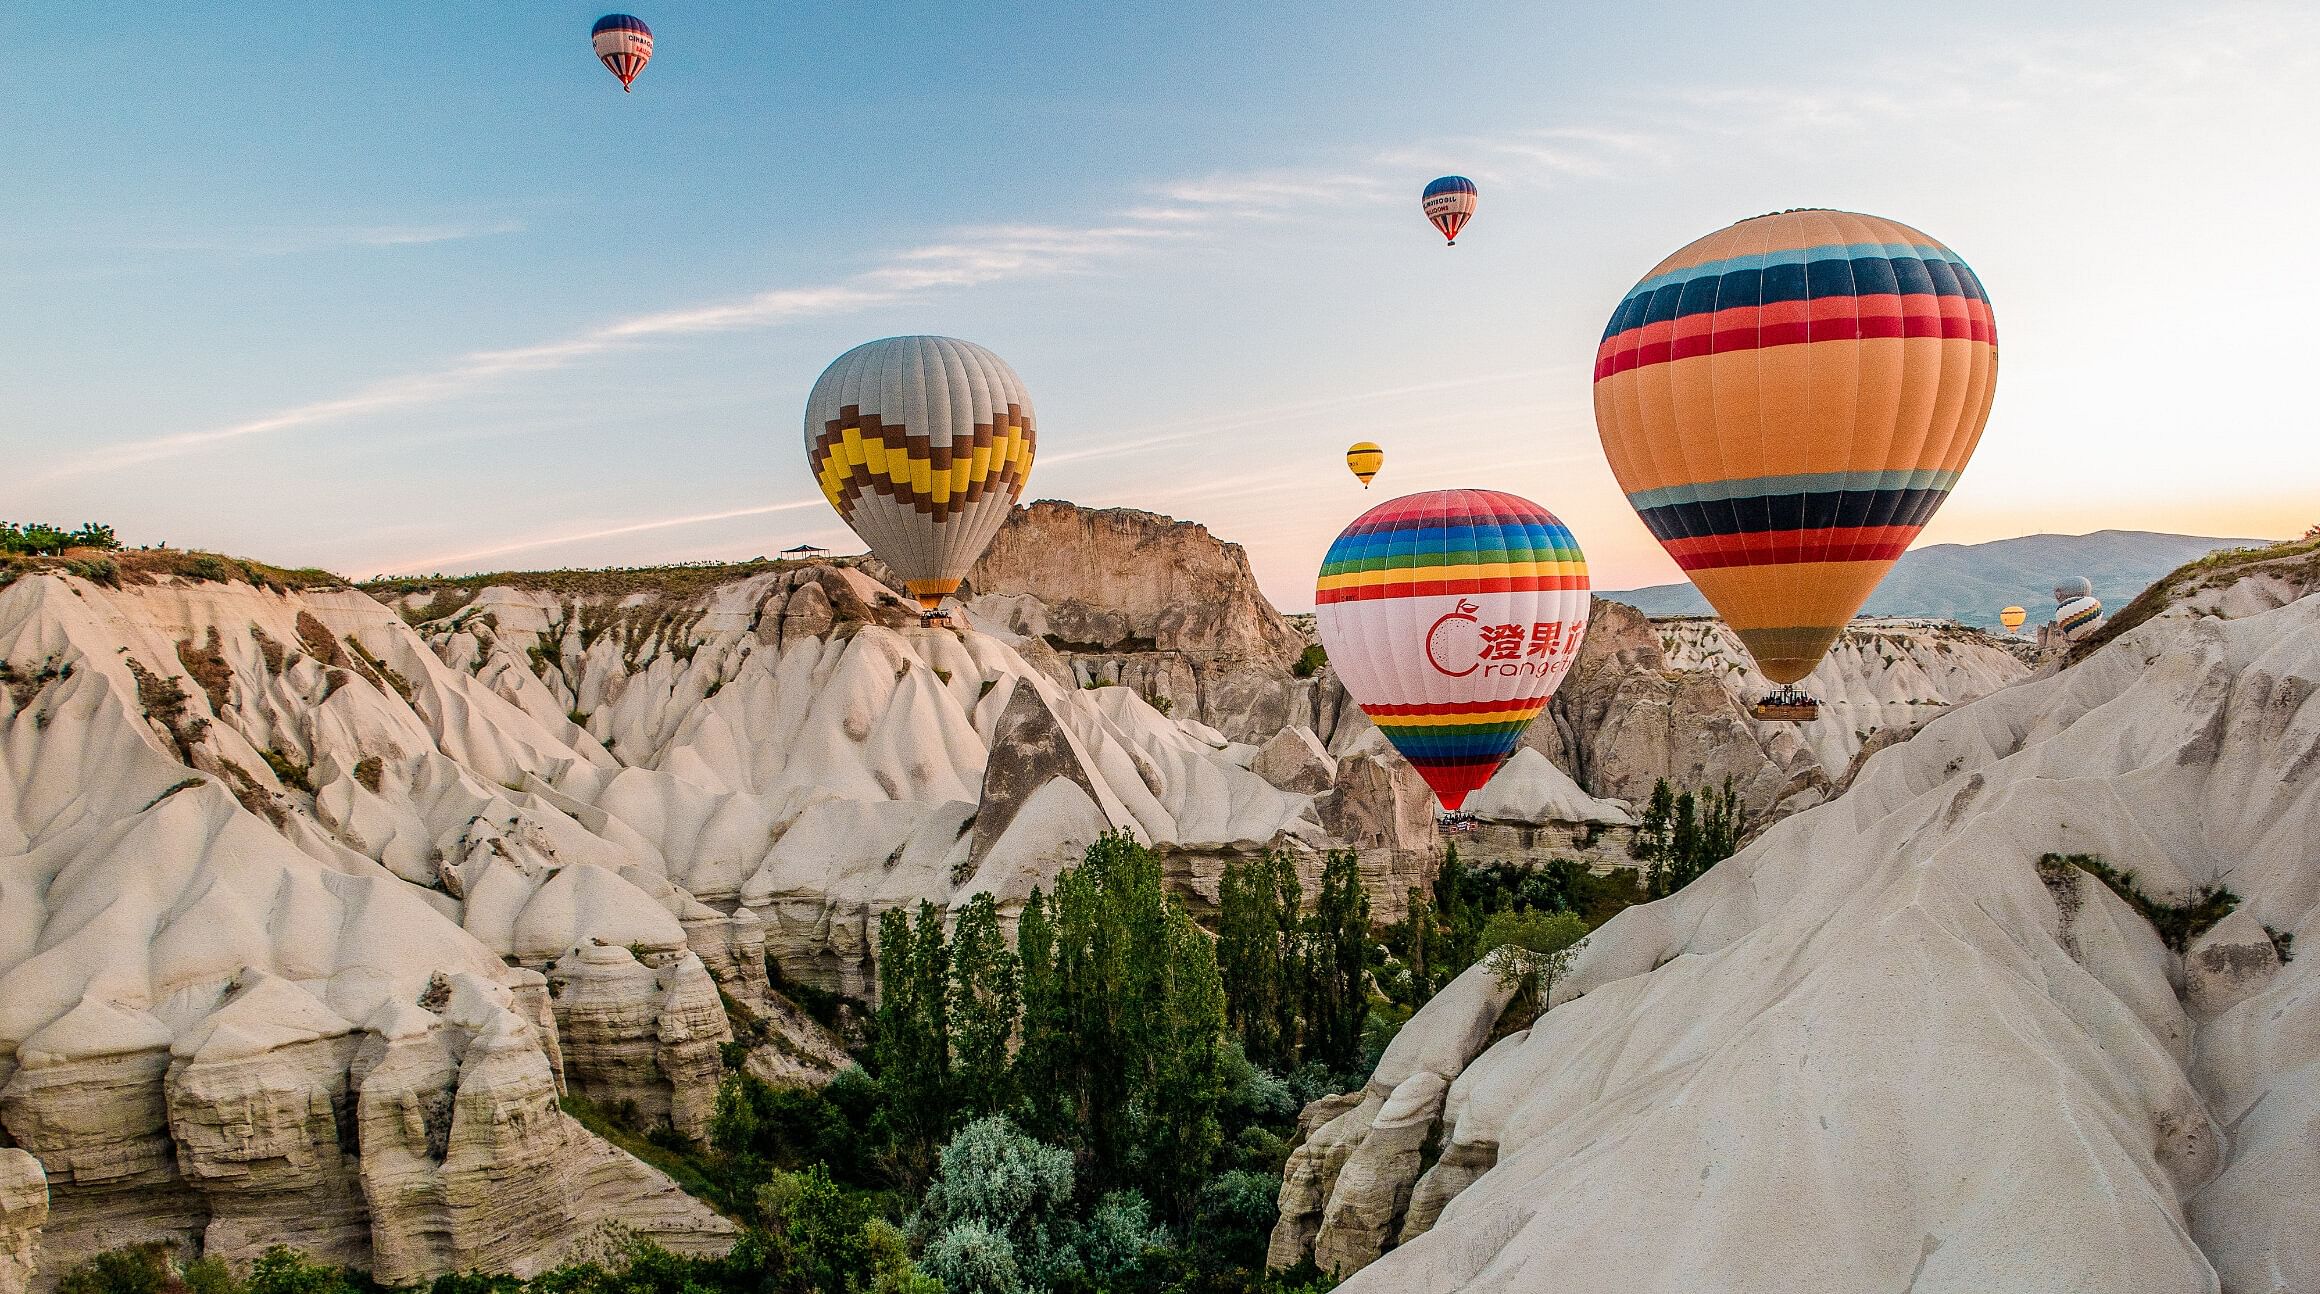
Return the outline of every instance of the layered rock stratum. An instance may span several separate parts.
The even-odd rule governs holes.
[[[2307,549],[2177,582],[2173,600],[2074,663],[1952,710],[1868,759],[1838,801],[1791,816],[1674,897],[1624,912],[1594,934],[1538,1022],[1490,1043],[1497,1005],[1461,980],[1405,1025],[1366,1089],[1316,1105],[1283,1189],[1275,1262],[1308,1255],[1352,1277],[1346,1291],[1512,1291],[1568,1283],[1627,1290],[1988,1289],[2320,1290],[2320,975],[2300,952],[2320,902],[2320,586]],[[2070,855],[2099,857],[2164,904],[2224,884],[2242,903],[2182,951]],[[1430,1166],[1409,1145],[1439,1147]]]

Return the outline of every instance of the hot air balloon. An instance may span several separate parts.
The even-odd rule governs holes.
[[[843,354],[824,371],[809,394],[803,429],[809,464],[832,506],[916,597],[930,620],[986,548],[1016,502],[1032,465],[1036,440],[1032,404],[1016,373],[992,351],[968,342],[937,336],[900,336],[865,343]]]
[[[629,92],[632,82],[650,60],[653,47],[653,37],[650,29],[642,20],[627,14],[615,13],[602,16],[592,28],[592,41],[597,58],[621,81],[624,93]]]
[[[2093,596],[2093,587],[2090,580],[2082,576],[2073,576],[2059,581],[2053,590],[2054,599],[2059,604]]]
[[[1426,781],[1452,816],[1511,753],[1567,672],[1583,638],[1589,607],[1589,584],[1583,555],[1571,532],[1550,513],[1525,499],[1496,491],[1455,489],[1425,492],[1384,502],[1361,515],[1338,536],[1325,556],[1317,581],[1316,614],[1322,644],[1347,691]]]
[[[1444,235],[1449,246],[1454,246],[1457,235],[1473,214],[1477,204],[1478,192],[1472,181],[1461,176],[1443,176],[1429,183],[1422,193],[1422,208],[1426,216]]]
[[[2009,635],[2017,633],[2027,621],[2026,609],[2018,605],[2003,607],[1999,616],[2001,624]]]
[[[1361,441],[1349,446],[1345,455],[1348,468],[1359,479],[1366,490],[1382,466],[1384,458],[1382,448],[1373,442]]]
[[[1632,289],[1613,315],[1599,349],[1593,386],[1597,424],[1613,472],[1643,521],[1745,643],[1765,676],[1780,686],[1759,717],[1810,718],[1814,702],[1796,690],[1952,488],[1982,431],[1994,392],[1997,353],[1990,307],[1979,281],[1954,253],[1913,228],[1871,216],[1810,209],[1757,217],[1702,238],[1666,259]]]
[[[2057,609],[2054,622],[2057,629],[2068,642],[2079,642],[2090,636],[2101,624],[2103,608],[2099,601],[2090,596],[2082,596],[2063,602]]]

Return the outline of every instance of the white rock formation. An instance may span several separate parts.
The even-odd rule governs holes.
[[[842,566],[770,566],[677,590],[427,589],[392,609],[353,589],[290,592],[132,572],[117,589],[58,573],[23,576],[0,596],[0,1122],[6,1137],[39,1157],[52,1192],[40,1267],[53,1275],[92,1250],[156,1237],[242,1259],[282,1241],[401,1280],[455,1267],[532,1264],[615,1213],[678,1247],[718,1243],[731,1228],[557,1112],[563,1090],[696,1136],[706,1131],[725,1043],[739,1034],[760,1077],[816,1082],[845,1063],[841,1046],[775,991],[766,970],[866,996],[872,928],[883,909],[994,891],[1011,908],[1109,829],[1129,829],[1165,852],[1174,882],[1201,902],[1229,857],[1288,847],[1316,875],[1334,824],[1363,833],[1363,862],[1388,920],[1437,847],[1390,770],[1315,754],[1276,785],[1249,768],[1259,753],[1190,718],[1167,718],[1129,687],[1079,688],[1043,644],[918,624],[883,587]],[[504,1214],[501,1193],[530,1174],[589,1181],[558,1208]]]
[[[375,751],[403,782],[429,785],[435,812],[459,798],[480,807],[497,798],[442,750],[508,774],[547,741],[536,725],[464,677],[439,668],[384,609],[351,592],[294,598],[238,585],[164,583],[117,590],[41,575],[0,590],[0,658],[11,663],[0,697],[0,1129],[45,1169],[48,1208],[37,1257],[44,1282],[94,1251],[155,1238],[246,1262],[271,1243],[290,1243],[402,1282],[469,1267],[543,1261],[614,1216],[683,1249],[725,1243],[734,1229],[645,1166],[595,1141],[559,1111],[555,1032],[544,982],[462,928],[460,901],[416,886],[364,851],[371,842],[324,825],[297,784],[300,765],[352,770]],[[479,1226],[465,1160],[504,1175],[521,1158],[533,1183],[519,1203],[524,1226]],[[659,912],[672,953],[684,945],[678,926],[635,890],[624,910]],[[430,1056],[424,1073],[373,1062],[380,1053]],[[585,1176],[601,1187],[589,1193],[545,1187]],[[475,834],[461,822],[443,829],[446,845]],[[23,1206],[12,1200],[7,1225],[22,1231]],[[325,612],[349,622],[343,636],[324,626]]]
[[[1635,1290],[2316,1290],[2320,1281],[2320,978],[2310,957],[2268,958],[2266,926],[2305,941],[2320,924],[2320,596],[2238,619],[2161,617],[2064,670],[1955,708],[1868,761],[1843,799],[1787,819],[1673,898],[1625,912],[1595,934],[1543,1019],[1476,1056],[1471,1021],[1450,1011],[1406,1025],[1466,1064],[1442,1101],[1440,1161],[1409,1189],[1396,1246],[1352,1278],[1345,1291],[1529,1291],[1578,1278],[1587,1288]],[[2163,897],[2224,881],[2245,901],[2183,958],[2112,891],[2073,868],[2036,865],[2046,853],[2097,853]],[[1345,1208],[1346,1236],[1316,1227],[1316,1251],[1359,1257],[1379,1228],[1370,1212]],[[1312,1211],[1293,1174],[1283,1193],[1283,1220]],[[1384,1179],[1362,1188],[1373,1201],[1404,1189]]]
[[[1779,725],[1799,732],[1830,779],[1840,777],[1871,734],[1884,730],[1910,730],[1952,706],[1971,701],[2030,676],[2021,645],[1981,631],[1940,622],[1870,620],[1848,628],[1801,687],[1822,703],[1819,717],[1802,725]],[[1721,620],[1689,619],[1653,623],[1670,667],[1710,672],[1743,705],[1752,704],[1772,690],[1735,634]]]
[[[1445,1099],[1457,1077],[1481,1048],[1513,996],[1511,986],[1501,984],[1487,966],[1477,963],[1452,980],[1409,1021],[1388,1046],[1369,1082],[1360,1092],[1315,1103],[1314,1118],[1288,1162],[1267,1262],[1274,1267],[1288,1267],[1309,1256],[1325,1272],[1347,1275],[1374,1261],[1385,1248],[1403,1237],[1424,1147],[1441,1123]]]
[[[1563,823],[1611,826],[1633,826],[1637,820],[1627,803],[1590,796],[1534,747],[1519,748],[1485,785],[1470,796],[1464,808],[1479,818],[1512,823]]]

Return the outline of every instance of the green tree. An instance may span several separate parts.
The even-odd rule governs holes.
[[[1316,904],[1307,924],[1305,982],[1306,992],[1304,1059],[1317,1061],[1342,1074],[1356,1070],[1363,1056],[1362,1033],[1369,1011],[1369,966],[1371,945],[1367,896],[1360,883],[1356,856],[1349,850],[1329,854]]]
[[[1024,1124],[1040,1135],[1059,1141],[1068,1140],[1077,1128],[1075,1096],[1064,1088],[1075,1062],[1061,983],[1054,972],[1056,931],[1046,896],[1035,886],[1018,921],[1017,940],[1022,1008],[1019,1041],[1009,1076]]]
[[[777,1180],[789,1189],[777,1193],[766,1210],[768,1224],[774,1229],[779,1265],[788,1278],[779,1286],[797,1294],[816,1294],[862,1288],[872,1268],[870,1240],[865,1231],[872,1218],[864,1197],[837,1187],[822,1164],[815,1164],[802,1173]]]
[[[911,1226],[926,1244],[928,1270],[950,1288],[1043,1288],[1076,1263],[1065,1241],[1075,1179],[1071,1152],[1036,1141],[999,1115],[970,1122],[941,1152],[939,1166]]]
[[[936,1151],[949,1133],[953,1107],[949,1031],[949,954],[941,911],[931,902],[921,902],[915,927],[900,909],[881,914],[878,964],[880,999],[874,1023],[873,1068],[881,1088],[880,1125],[891,1145],[898,1171],[907,1184],[924,1183]]]
[[[1199,1203],[1197,1233],[1199,1245],[1240,1266],[1263,1268],[1270,1234],[1278,1216],[1277,1201],[1282,1184],[1277,1173],[1237,1169],[1221,1173],[1203,1186]]]
[[[1021,1006],[1020,962],[1007,945],[993,896],[987,891],[975,894],[959,918],[951,939],[947,1009],[950,1050],[950,1077],[958,1108],[965,1114],[994,1114],[1009,1107],[1010,1040],[1016,1029]]]
[[[1673,855],[1673,823],[1675,811],[1675,795],[1667,780],[1663,778],[1657,780],[1630,844],[1629,851],[1632,857],[1646,864],[1646,889],[1655,898],[1665,895],[1665,873]]]
[[[1745,811],[1728,777],[1720,788],[1676,794],[1664,778],[1657,781],[1630,847],[1631,856],[1645,863],[1645,887],[1651,898],[1661,898],[1679,891],[1718,862],[1736,852],[1745,829]]]
[[[1025,1007],[1015,1080],[1036,1133],[1076,1152],[1083,1180],[1098,1191],[1140,1183],[1167,1217],[1185,1217],[1223,1140],[1218,1108],[1225,1091],[1226,1004],[1214,949],[1177,900],[1165,892],[1157,858],[1125,834],[1114,833],[1091,844],[1082,863],[1059,876],[1051,904],[1034,895],[1019,933]]]
[[[1228,1021],[1240,1041],[1244,1054],[1256,1064],[1285,1068],[1293,1060],[1301,1013],[1293,962],[1297,954],[1299,889],[1291,859],[1277,850],[1244,862],[1228,863],[1221,880],[1216,955],[1226,997]]]

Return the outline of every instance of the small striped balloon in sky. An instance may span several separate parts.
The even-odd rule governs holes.
[[[592,28],[592,41],[597,57],[621,82],[624,92],[629,92],[632,82],[650,60],[653,48],[653,37],[649,27],[640,19],[628,14],[616,13],[602,16]]]
[[[1464,176],[1443,176],[1428,184],[1422,194],[1422,208],[1426,216],[1444,235],[1449,246],[1454,246],[1456,237],[1475,211],[1479,193],[1473,182]]]
[[[1317,581],[1316,618],[1323,647],[1347,692],[1429,784],[1444,807],[1454,812],[1509,756],[1569,670],[1583,639],[1591,599],[1584,557],[1570,531],[1548,511],[1521,497],[1495,491],[1453,489],[1392,499],[1364,513],[1343,531],[1325,555]]]

